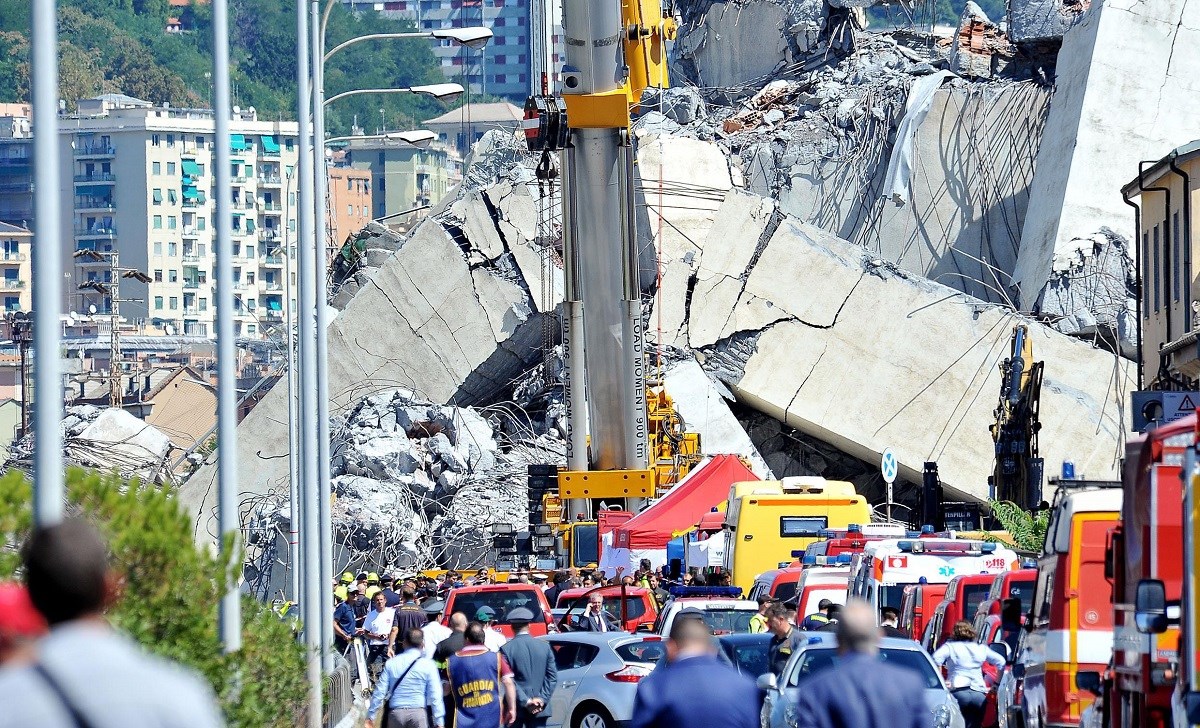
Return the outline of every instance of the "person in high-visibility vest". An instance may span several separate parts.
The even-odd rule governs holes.
[[[764,633],[768,631],[767,620],[765,613],[767,609],[775,600],[769,594],[763,594],[757,597],[758,607],[758,612],[752,616],[749,622],[749,633]]]

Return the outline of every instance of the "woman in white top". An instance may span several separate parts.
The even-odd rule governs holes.
[[[987,647],[975,642],[976,634],[971,622],[960,621],[954,626],[951,638],[932,655],[935,664],[947,669],[947,685],[959,704],[966,728],[981,728],[988,689],[983,679],[982,666],[985,662],[1002,670],[1005,663],[1001,656]]]

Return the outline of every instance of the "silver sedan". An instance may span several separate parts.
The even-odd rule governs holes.
[[[777,681],[774,675],[768,673],[759,677],[758,685],[766,694],[762,713],[764,728],[796,728],[798,721],[796,707],[802,680],[836,663],[837,651],[836,636],[831,633],[810,633],[808,641],[793,653],[782,673],[783,679]],[[885,637],[880,644],[880,655],[882,659],[915,671],[923,678],[926,686],[924,698],[931,715],[931,724],[936,728],[964,728],[964,722],[955,699],[945,687],[938,671],[928,654],[912,640]]]
[[[542,637],[552,646],[558,671],[558,683],[550,699],[547,728],[617,728],[631,720],[636,692],[640,681],[651,673],[656,663],[665,653],[665,645],[657,635],[632,634],[624,632],[575,632]]]

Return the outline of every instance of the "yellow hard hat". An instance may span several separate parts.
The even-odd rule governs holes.
[[[368,584],[377,584],[380,580],[379,575],[375,572],[369,572],[367,579]]]
[[[347,599],[348,593],[346,586],[339,586],[334,589],[334,594],[339,600],[344,601]]]
[[[366,597],[369,601],[376,593],[382,592],[381,588],[375,585],[369,585],[366,590]]]
[[[353,573],[347,571],[341,575],[340,580],[342,584],[349,584],[354,581],[354,577]]]

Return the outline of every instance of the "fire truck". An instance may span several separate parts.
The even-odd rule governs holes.
[[[1018,567],[1019,562],[1016,553],[1001,544],[956,538],[916,538],[912,539],[888,539],[867,543],[862,552],[853,556],[848,596],[861,598],[870,603],[877,611],[887,605],[900,610],[905,586],[923,583],[944,584],[959,574],[1001,573]]]
[[[1054,501],[1042,554],[1038,561],[1038,575],[1022,648],[1013,667],[1013,674],[1023,685],[1019,705],[1005,706],[1009,727],[1042,728],[1080,725],[1081,712],[1092,702],[1091,694],[1076,688],[1076,673],[1102,671],[1109,661],[1113,642],[1112,597],[1105,578],[1105,552],[1109,533],[1118,523],[1123,495],[1118,483],[1061,480]]]

